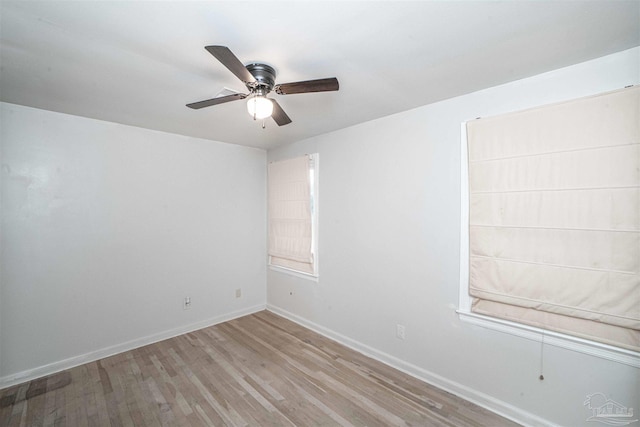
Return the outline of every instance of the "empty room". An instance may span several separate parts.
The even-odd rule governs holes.
[[[1,1],[0,17],[0,426],[578,426],[640,425],[640,1],[58,1]]]

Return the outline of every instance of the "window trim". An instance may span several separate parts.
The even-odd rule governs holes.
[[[320,281],[318,276],[296,270],[270,264],[269,265],[269,269],[273,271],[278,272],[285,274],[312,281],[316,282]]]
[[[311,213],[312,225],[312,248],[314,273],[309,273],[277,265],[272,265],[271,260],[272,256],[268,255],[268,266],[270,270],[317,282],[319,281],[318,243],[319,215],[319,153],[304,154],[309,157],[313,179],[311,182],[311,195],[313,208]]]
[[[496,318],[471,312],[471,298],[468,292],[469,278],[469,198],[468,154],[466,122],[461,122],[461,139],[460,162],[461,170],[460,177],[461,181],[460,212],[461,223],[460,234],[460,275],[458,308],[456,312],[461,321],[488,329],[566,349],[628,365],[640,369],[640,353],[625,349],[601,343],[511,321]]]

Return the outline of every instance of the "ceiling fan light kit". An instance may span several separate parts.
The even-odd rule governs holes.
[[[225,46],[208,46],[204,48],[245,84],[249,94],[238,93],[188,104],[188,108],[197,109],[241,99],[249,98],[247,105],[248,112],[255,119],[264,119],[270,117],[280,126],[291,123],[291,120],[275,99],[267,98],[268,94],[273,91],[279,95],[284,95],[315,92],[339,91],[339,83],[336,77],[329,78],[280,84],[276,86],[276,73],[274,68],[266,64],[256,63],[245,65]]]
[[[273,111],[273,104],[271,100],[265,97],[259,96],[254,96],[249,99],[247,103],[247,107],[248,113],[255,119],[264,119],[271,116]]]

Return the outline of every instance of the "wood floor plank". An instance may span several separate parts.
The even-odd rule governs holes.
[[[267,310],[79,366],[63,372],[0,390],[0,427],[17,426],[275,426],[364,426],[511,427],[517,424],[345,347],[340,344],[268,311]]]

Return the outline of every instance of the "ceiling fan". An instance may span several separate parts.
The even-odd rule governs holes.
[[[255,119],[263,119],[271,116],[279,126],[287,125],[292,121],[275,99],[266,97],[272,90],[280,95],[284,95],[315,92],[336,91],[340,88],[336,77],[279,84],[275,84],[276,73],[274,68],[266,64],[258,63],[252,63],[245,66],[231,51],[227,46],[208,46],[204,48],[244,83],[249,92],[248,94],[240,93],[229,95],[187,104],[186,106],[193,109],[198,109],[237,100],[249,98],[247,105],[249,114]]]

